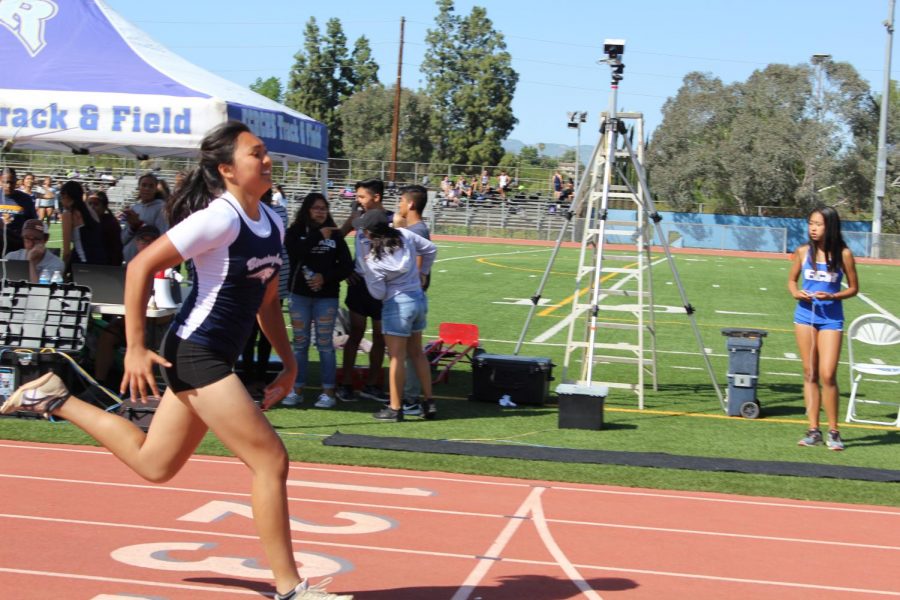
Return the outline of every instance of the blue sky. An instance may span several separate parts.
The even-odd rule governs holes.
[[[473,5],[485,6],[495,28],[504,34],[519,80],[513,106],[519,122],[510,136],[528,144],[549,143],[575,144],[575,133],[566,127],[567,111],[587,110],[590,120],[582,130],[581,144],[595,144],[599,114],[609,103],[609,69],[597,64],[605,38],[625,38],[625,78],[620,87],[618,109],[644,113],[648,132],[660,124],[662,103],[677,92],[684,75],[692,71],[708,72],[728,83],[746,79],[753,71],[773,62],[796,64],[807,62],[814,53],[832,54],[834,60],[851,62],[877,93],[881,92],[886,36],[883,22],[887,17],[889,0],[619,0],[538,2],[504,0],[456,1],[456,12],[467,15]],[[400,16],[407,17],[403,86],[415,88],[425,87],[419,68],[424,52],[426,30],[434,26],[435,4],[427,0],[408,1],[336,0],[315,3],[295,0],[256,2],[212,0],[106,0],[108,5],[179,55],[224,77],[245,85],[260,77],[278,76],[284,80],[303,41],[303,27],[311,15],[323,26],[330,17],[340,18],[350,46],[360,34],[369,37],[382,81],[390,85],[396,80]],[[895,79],[900,71],[895,52],[892,67]]]

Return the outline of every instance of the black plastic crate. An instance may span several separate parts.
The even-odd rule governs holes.
[[[78,352],[84,347],[90,314],[91,294],[90,288],[73,284],[38,284],[8,281],[0,294],[0,349],[51,349],[68,352]]]

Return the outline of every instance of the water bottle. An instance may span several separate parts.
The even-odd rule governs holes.
[[[43,269],[40,273],[38,283],[43,284],[49,284],[51,279],[51,272],[47,269]]]
[[[63,274],[58,270],[54,270],[50,279],[50,283],[56,284],[60,284],[64,282]]]

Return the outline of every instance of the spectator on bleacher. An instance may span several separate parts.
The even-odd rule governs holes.
[[[48,175],[44,177],[42,185],[37,188],[36,200],[37,212],[37,217],[49,224],[54,218],[55,214],[58,209],[58,196],[59,190],[53,183],[52,177]]]
[[[480,182],[480,186],[478,190],[481,194],[486,194],[489,189],[490,174],[487,169],[483,169],[481,173]]]
[[[559,199],[563,190],[563,179],[561,174],[558,168],[554,173],[551,178],[551,187],[553,194],[554,199]]]
[[[60,193],[60,198],[63,209],[62,216],[63,239],[62,252],[62,258],[68,270],[72,263],[100,264],[107,264],[107,260],[99,216],[94,211],[85,201],[82,183],[72,180],[63,184]]]
[[[360,233],[368,240],[369,249],[363,260],[365,284],[370,295],[383,303],[382,317],[383,335],[390,357],[390,404],[372,415],[376,420],[390,422],[402,421],[404,417],[402,398],[406,375],[405,361],[407,356],[413,361],[423,389],[425,410],[422,414],[426,419],[438,416],[433,404],[429,365],[423,353],[422,334],[426,326],[427,302],[422,287],[424,275],[430,272],[437,250],[433,243],[405,229],[391,229],[387,215],[381,210],[369,210],[359,218]],[[417,267],[417,256],[422,256],[422,270]]]
[[[561,192],[558,199],[560,203],[571,202],[574,198],[574,181],[570,178],[566,183],[565,188]]]
[[[165,202],[159,195],[157,188],[157,177],[151,173],[145,173],[138,181],[138,202],[125,209],[122,214],[126,222],[121,234],[121,240],[123,244],[123,257],[128,262],[136,253],[133,236],[145,224],[156,226],[161,233],[166,233],[168,226],[164,212]]]
[[[36,199],[36,192],[34,184],[35,178],[32,173],[28,172],[24,176],[18,189],[23,192],[30,196],[34,202]]]
[[[353,271],[353,261],[348,246],[330,214],[329,205],[324,195],[314,192],[307,195],[285,235],[285,243],[292,268],[290,280],[290,308],[293,336],[293,349],[298,368],[293,391],[281,404],[285,406],[293,406],[302,402],[302,390],[307,382],[310,339],[315,328],[315,345],[319,355],[322,391],[314,405],[319,408],[330,408],[336,405],[336,357],[333,338],[334,327],[338,312],[340,285]]]
[[[498,177],[498,187],[501,198],[506,198],[506,193],[510,186],[510,177],[506,171],[503,169]]]
[[[168,184],[165,179],[159,178],[156,185],[157,191],[157,198],[162,199],[165,203],[171,195],[171,191]]]
[[[273,188],[272,197],[272,206],[285,206],[286,200],[283,188],[280,184],[276,184]]]
[[[27,260],[29,264],[29,279],[33,284],[38,282],[42,271],[48,270],[51,274],[56,271],[62,273],[65,269],[64,264],[60,258],[46,249],[46,244],[49,239],[49,226],[39,219],[30,219],[23,224],[22,233],[24,248],[6,253],[5,258],[12,260]]]
[[[450,198],[451,192],[453,188],[453,183],[450,179],[449,175],[445,175],[442,180],[440,184],[442,195],[446,198]]]
[[[20,250],[24,247],[22,239],[22,229],[26,221],[37,218],[37,214],[32,197],[16,188],[17,178],[15,169],[6,166],[2,171],[2,194],[0,194],[0,212],[3,228],[1,233],[0,245],[8,251]]]
[[[105,191],[98,191],[88,195],[88,203],[99,217],[101,233],[107,258],[110,265],[121,265],[124,261],[121,237],[121,226],[118,220],[109,209],[109,200]]]

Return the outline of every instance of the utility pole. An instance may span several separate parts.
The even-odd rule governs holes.
[[[885,195],[886,165],[886,142],[891,81],[890,77],[895,0],[889,0],[889,15],[887,20],[883,23],[886,29],[887,37],[885,56],[884,75],[879,125],[875,190],[873,203],[872,242],[871,256],[875,258],[880,258],[882,219],[882,202]]]
[[[821,125],[822,115],[824,108],[824,65],[832,59],[831,54],[818,53],[811,56],[811,62],[816,69],[816,78],[817,82],[816,89],[816,109],[815,109],[817,125]],[[816,167],[812,167],[811,189],[811,193],[814,203],[817,199],[818,195],[816,181],[815,182]]]
[[[575,168],[575,173],[574,178],[576,190],[579,184],[580,156],[580,135],[581,125],[586,122],[587,112],[583,111],[573,111],[567,113],[568,119],[567,127],[576,129],[576,146],[575,151],[576,155]]]
[[[397,153],[398,151],[400,110],[403,55],[405,17],[401,17],[400,30],[400,37],[398,63],[394,103],[394,109],[392,129],[392,142],[389,181],[396,182]]]

